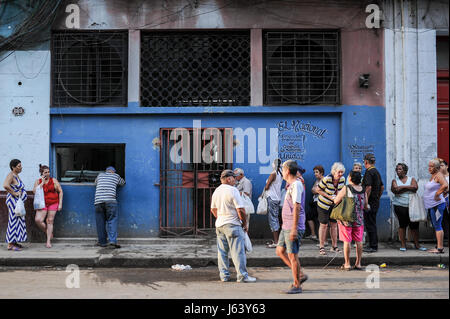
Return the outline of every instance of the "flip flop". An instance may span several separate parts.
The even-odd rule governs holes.
[[[14,245],[12,247],[8,247],[8,250],[17,251],[21,251],[22,249]]]
[[[350,271],[351,269],[351,267],[345,267],[344,263],[340,268],[342,270],[346,271]]]
[[[363,267],[357,267],[355,264],[355,267],[354,265],[352,269],[360,271],[363,270]]]
[[[407,251],[405,250],[407,249],[403,247],[402,246],[399,250],[403,252]]]
[[[320,247],[319,252],[320,255],[326,255],[326,252],[324,247]]]

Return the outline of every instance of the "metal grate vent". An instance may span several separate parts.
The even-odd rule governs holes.
[[[128,36],[127,32],[109,32],[60,32],[52,34],[52,73],[53,93],[52,106],[68,106],[127,105],[127,82]]]
[[[295,31],[293,32],[265,32],[265,59],[266,64],[265,75],[265,104],[270,105],[303,104],[339,104],[339,33],[335,31],[320,32],[316,31]]]
[[[142,34],[141,57],[141,106],[245,106],[250,104],[250,36],[248,32],[164,32],[147,32]]]

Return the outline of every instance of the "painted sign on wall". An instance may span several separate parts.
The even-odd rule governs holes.
[[[300,120],[294,120],[290,121],[281,121],[277,123],[279,140],[279,157],[283,162],[290,159],[299,161],[303,161],[306,153],[306,147],[305,143],[307,139],[306,135],[308,134],[319,139],[323,139],[327,129],[314,124],[309,121],[305,122]]]

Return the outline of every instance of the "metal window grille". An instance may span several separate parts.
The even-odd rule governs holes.
[[[220,184],[220,175],[223,170],[232,168],[233,148],[233,133],[231,128],[204,128],[200,129],[190,128],[183,129],[177,128],[162,128],[160,132],[161,147],[160,158],[160,236],[184,236],[209,235],[214,228],[215,219],[210,210],[212,194]],[[184,160],[177,160],[173,157],[175,153],[182,154]],[[181,146],[175,150],[176,145]]]
[[[309,31],[275,32],[267,31],[265,35],[265,104],[270,105],[305,104],[338,104],[340,88],[339,63],[339,33],[335,31]]]
[[[53,92],[52,106],[92,106],[111,105],[122,106],[127,104],[127,82],[128,36],[127,32],[95,31],[97,32],[58,32],[52,34],[52,84]]]
[[[249,32],[157,32],[144,32],[142,36],[141,53],[141,106],[231,106],[236,105],[245,106],[250,104],[250,37]]]

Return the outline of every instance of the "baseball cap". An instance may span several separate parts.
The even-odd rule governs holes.
[[[234,177],[238,175],[236,174],[232,171],[233,170],[227,169],[223,171],[222,172],[220,178],[224,178],[232,176]]]
[[[111,171],[116,172],[115,168],[112,166],[110,166],[106,168],[106,171],[111,170]]]

